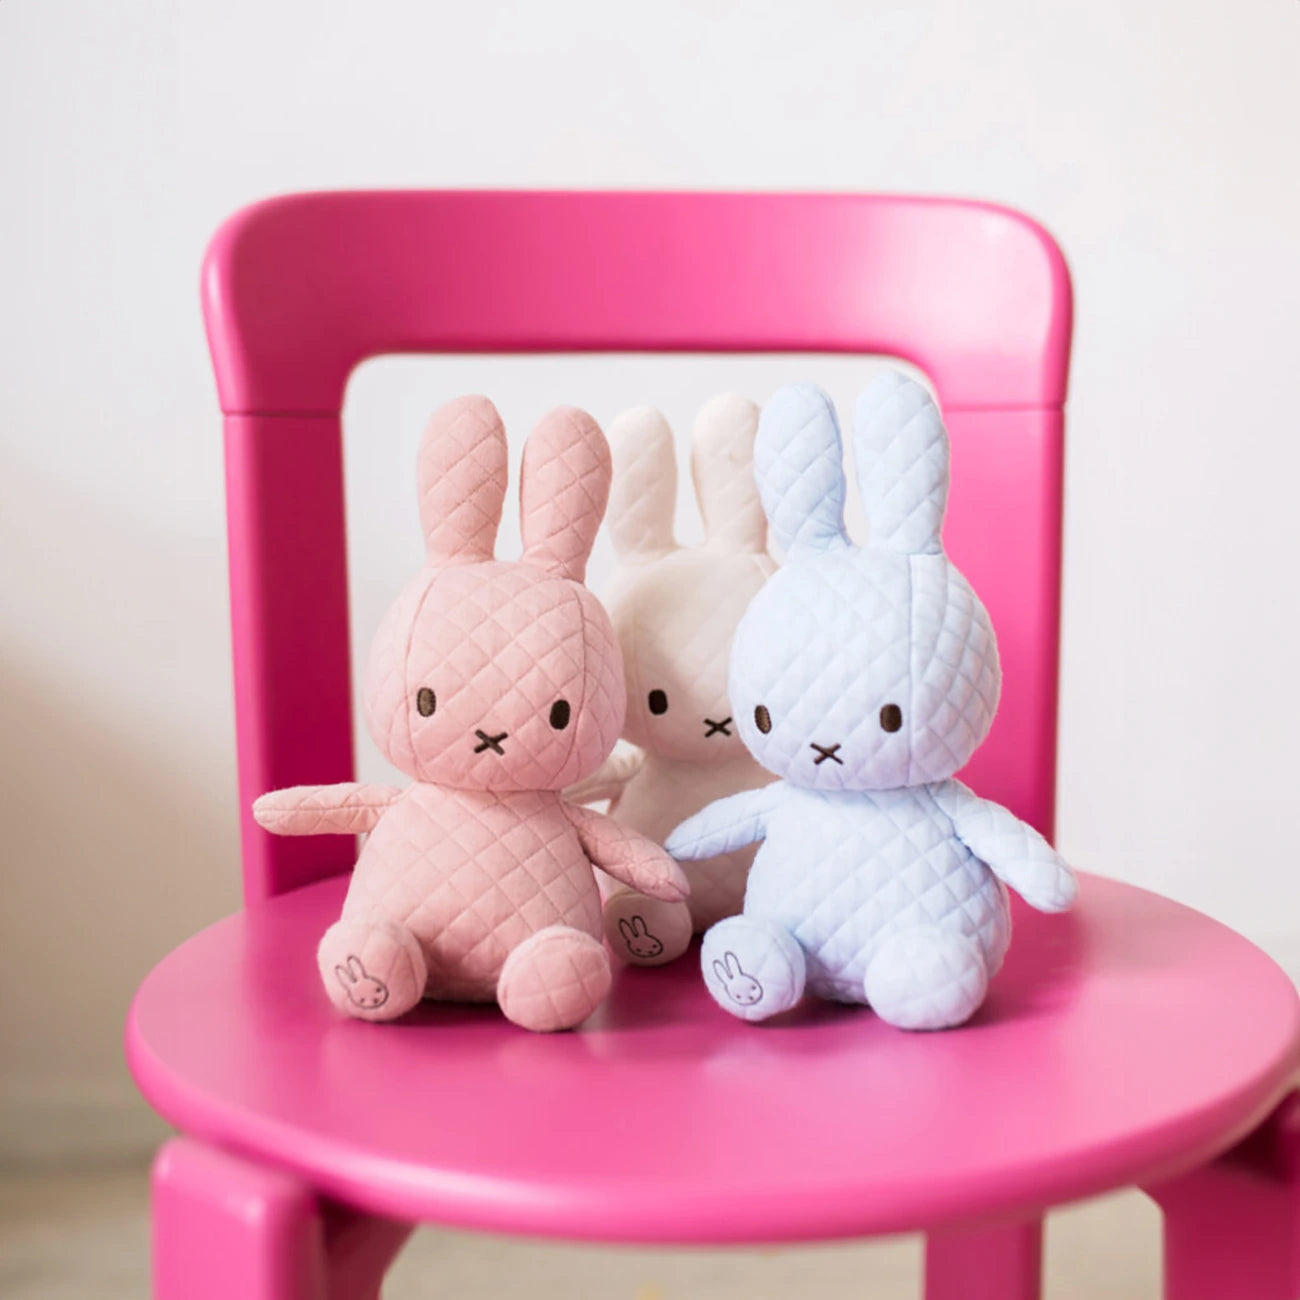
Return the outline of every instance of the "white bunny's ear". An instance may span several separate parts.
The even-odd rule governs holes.
[[[734,394],[722,394],[711,399],[700,410],[694,426],[691,455],[692,474],[707,539],[730,549],[763,553],[766,548],[766,522],[754,475],[754,445],[760,411],[754,402]]]
[[[826,394],[814,385],[802,384],[783,387],[762,407],[755,446],[755,473],[763,505],[775,539],[787,558],[839,549],[850,545],[844,526],[845,484],[840,433],[833,406]]]
[[[608,500],[611,472],[610,449],[593,417],[574,407],[559,407],[544,416],[526,442],[522,460],[520,490],[523,561],[578,582],[583,580],[588,558]]]
[[[434,414],[422,438],[417,460],[417,478],[419,511],[429,559],[434,562],[472,562],[492,559],[507,483],[507,443],[502,419],[489,398],[469,395],[446,404]]]
[[[854,444],[863,506],[868,521],[870,544],[903,554],[932,554],[942,551],[941,537],[949,484],[949,441],[939,410],[927,389],[898,371],[887,371],[861,395],[856,406]]]
[[[661,413],[648,406],[622,412],[610,425],[608,434],[613,463],[613,475],[607,519],[615,552],[621,560],[634,563],[653,560],[677,548],[672,529],[677,489],[677,470],[672,432]]]

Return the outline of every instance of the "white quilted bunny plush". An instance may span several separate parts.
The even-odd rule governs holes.
[[[693,433],[690,466],[706,534],[701,546],[679,547],[672,534],[678,480],[672,433],[663,415],[648,407],[625,412],[608,427],[614,472],[607,519],[619,566],[605,598],[623,654],[629,701],[622,736],[638,749],[616,755],[584,785],[565,793],[580,801],[611,800],[610,812],[622,823],[659,843],[676,824],[714,799],[771,782],[771,774],[754,761],[737,734],[727,692],[728,658],[734,629],[745,608],[777,566],[767,552],[766,522],[753,475],[753,448],[759,413],[754,402],[726,393],[709,401],[698,414]],[[686,872],[691,887],[688,901],[655,900],[604,877],[606,935],[615,953],[634,965],[660,965],[684,953],[693,934],[740,910],[754,849],[741,846],[694,862]]]
[[[940,546],[949,475],[949,443],[938,410],[925,388],[892,371],[862,395],[855,414],[855,452],[870,541],[858,547],[846,535],[843,519],[845,485],[839,429],[831,402],[812,385],[783,388],[763,409],[754,453],[763,506],[787,561],[750,604],[735,633],[728,686],[741,737],[759,762],[782,780],[714,803],[675,829],[665,846],[678,859],[692,860],[763,841],[749,878],[743,914],[718,923],[705,936],[701,965],[711,993],[723,1008],[745,1020],[762,1020],[793,1007],[806,989],[823,998],[871,1005],[885,1021],[905,1029],[937,1029],[961,1024],[979,1007],[1010,942],[1009,884],[1039,911],[1065,911],[1076,897],[1071,869],[1036,830],[953,779],[990,730],[1001,687],[996,641],[987,611]]]

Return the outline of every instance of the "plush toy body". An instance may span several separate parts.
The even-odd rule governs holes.
[[[585,802],[609,798],[611,816],[659,843],[674,826],[712,800],[770,782],[772,775],[756,763],[739,739],[727,697],[727,667],[732,634],[747,605],[776,567],[766,549],[766,524],[753,476],[753,444],[759,413],[752,401],[725,394],[707,403],[697,418],[692,441],[692,472],[706,535],[701,546],[679,547],[673,535],[677,474],[672,434],[662,415],[648,407],[624,413],[608,429],[614,465],[608,522],[619,565],[605,598],[623,654],[629,702],[622,736],[638,749],[615,754],[595,776],[568,795]],[[615,952],[634,964],[657,965],[681,955],[694,933],[740,910],[754,849],[744,846],[689,864],[690,899],[676,903],[648,898],[615,882],[604,881],[606,934]]]
[[[581,582],[609,488],[609,451],[594,421],[577,410],[559,409],[541,423],[526,444],[521,489],[524,559],[512,564],[491,558],[507,480],[505,433],[494,407],[484,398],[466,398],[442,408],[424,437],[418,467],[421,514],[429,561],[392,606],[373,643],[365,686],[366,718],[378,748],[414,781],[407,789],[351,784],[277,791],[254,804],[258,823],[280,834],[368,833],[339,920],[323,937],[318,956],[323,984],[338,1010],[377,1021],[402,1015],[424,997],[499,1001],[507,1017],[533,1030],[560,1029],[581,1022],[604,997],[611,982],[593,863],[646,894],[674,901],[684,897],[687,882],[660,847],[599,814],[564,802],[559,789],[593,771],[614,744],[625,704],[618,647],[605,613]]]
[[[650,898],[610,878],[603,882],[605,933],[616,952],[633,965],[661,965],[684,953],[693,934],[740,910],[755,849],[749,846],[721,853],[684,865],[691,895],[679,904]],[[599,772],[580,794],[587,801],[611,796],[610,816],[660,844],[677,825],[709,802],[771,781],[771,775],[746,756],[729,762],[713,764],[667,759],[655,754],[617,754],[609,765],[610,773]],[[622,789],[609,790],[616,780]]]
[[[806,990],[834,1000],[868,1003],[890,1024],[932,1030],[962,1023],[978,1008],[1010,942],[1007,884],[1044,912],[1068,909],[1077,888],[1069,868],[1037,831],[952,778],[988,733],[1001,687],[996,642],[986,610],[940,547],[948,480],[948,442],[937,409],[924,388],[893,372],[862,396],[856,414],[855,449],[871,541],[855,547],[844,532],[842,451],[833,408],[821,392],[805,385],[780,391],[764,409],[756,446],[757,475],[765,509],[788,560],[752,603],[735,632],[729,688],[742,738],[759,760],[782,781],[711,804],[668,837],[668,851],[687,860],[763,841],[750,875],[743,915],[722,921],[705,935],[704,975],[718,1004],[743,1019],[760,1020],[793,1007]]]

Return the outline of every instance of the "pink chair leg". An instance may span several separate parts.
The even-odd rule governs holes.
[[[1254,1135],[1211,1164],[1147,1191],[1164,1212],[1165,1300],[1295,1300],[1300,1294],[1300,1094],[1293,1094]]]
[[[313,1192],[292,1177],[181,1137],[165,1144],[155,1161],[152,1180],[153,1300],[377,1300],[383,1275],[411,1229],[321,1202]]]
[[[154,1300],[226,1300],[237,1295],[245,1300],[324,1300],[324,1232],[314,1195],[292,1179],[183,1138],[166,1143],[154,1162],[152,1185],[153,1272]]]
[[[358,1213],[341,1206],[331,1205],[325,1209],[326,1253],[328,1277],[328,1300],[380,1300],[380,1289],[383,1277],[412,1232],[411,1226]]]
[[[925,1300],[1040,1300],[1042,1268],[1042,1219],[1036,1219],[1029,1222],[1005,1227],[935,1232],[928,1235],[925,1258]]]

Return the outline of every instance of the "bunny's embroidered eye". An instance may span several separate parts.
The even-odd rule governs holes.
[[[882,729],[888,733],[896,732],[901,728],[903,720],[900,706],[890,703],[881,708],[879,718]]]
[[[754,713],[755,724],[760,732],[764,734],[770,733],[772,726],[772,721],[769,709],[764,705],[760,704],[755,708]]]
[[[648,706],[651,713],[657,715],[662,715],[667,711],[668,703],[666,693],[661,689],[656,689],[649,692],[648,697]]]
[[[434,714],[436,706],[436,699],[434,691],[426,686],[417,691],[416,702],[418,713],[425,718]]]
[[[567,700],[559,699],[552,705],[549,716],[549,720],[551,727],[559,731],[564,730],[569,723],[571,716],[571,708]]]

